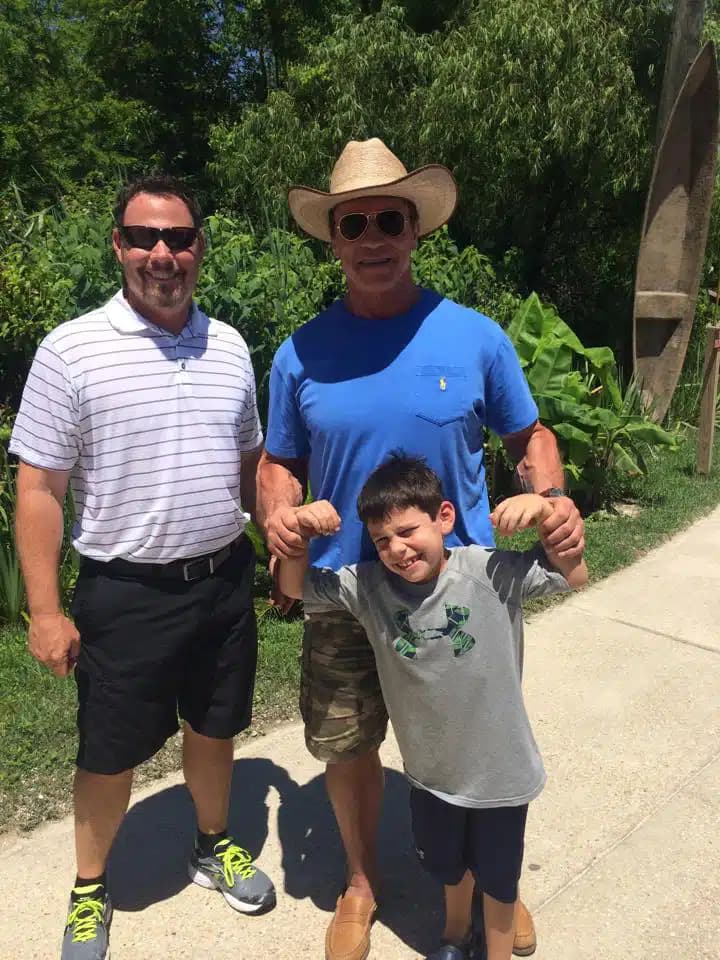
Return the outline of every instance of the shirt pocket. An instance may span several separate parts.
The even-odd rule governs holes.
[[[473,399],[471,395],[467,368],[463,366],[439,363],[418,366],[416,371],[415,412],[419,418],[441,427],[463,419],[472,409]]]

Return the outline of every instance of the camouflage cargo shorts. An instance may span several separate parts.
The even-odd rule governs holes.
[[[379,681],[373,649],[362,626],[346,611],[333,612],[309,614],[305,618],[301,674],[300,709],[305,725],[305,738],[309,752],[319,760],[327,763],[351,760],[380,745],[386,736],[388,716]]]

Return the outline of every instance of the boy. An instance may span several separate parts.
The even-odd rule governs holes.
[[[442,944],[426,960],[465,960],[469,955],[471,902],[475,883],[482,892],[488,960],[510,960],[513,943],[513,913],[521,867],[527,804],[541,792],[546,777],[522,700],[522,601],[531,597],[565,591],[588,581],[583,559],[564,560],[539,544],[529,551],[513,552],[470,546],[446,550],[443,538],[454,529],[454,505],[443,498],[439,477],[419,458],[395,453],[369,477],[358,498],[358,512],[377,550],[380,560],[332,570],[307,568],[307,556],[281,562],[278,575],[281,592],[305,600],[306,608],[336,606],[346,608],[363,624],[374,647],[381,684],[412,790],[411,807],[416,849],[426,869],[445,884],[446,921]],[[504,535],[541,523],[553,510],[552,502],[534,493],[503,500],[491,516],[495,527]],[[320,501],[296,508],[297,520],[306,537],[334,533],[341,521],[330,502]]]

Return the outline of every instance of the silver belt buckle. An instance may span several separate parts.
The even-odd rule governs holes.
[[[190,569],[195,565],[208,563],[208,567],[210,576],[214,573],[214,558],[211,557],[186,562],[183,566],[183,580],[186,582],[192,582],[202,578],[203,574],[202,573],[195,576],[191,575]]]
[[[232,552],[232,543],[226,546],[213,555],[201,559],[188,561],[183,566],[183,578],[185,582],[190,582],[201,578],[202,574],[196,577],[190,575],[189,570],[194,564],[208,563],[208,575],[214,575],[216,568],[216,561],[220,560],[218,566],[224,562],[229,557]]]

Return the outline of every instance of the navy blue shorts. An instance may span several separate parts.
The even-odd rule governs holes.
[[[428,872],[445,885],[458,884],[468,869],[472,871],[478,888],[500,902],[512,903],[517,899],[524,849],[524,837],[528,805],[492,808],[469,808],[452,805],[424,790],[412,788],[411,795],[412,826],[416,849],[421,862]]]

